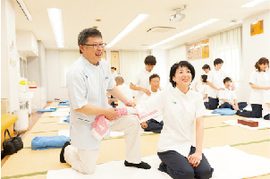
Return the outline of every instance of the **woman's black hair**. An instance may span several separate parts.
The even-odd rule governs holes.
[[[179,63],[175,63],[174,66],[173,64],[170,70],[170,81],[173,87],[177,86],[176,85],[176,82],[173,81],[173,77],[175,76],[176,70],[180,67],[187,67],[190,71],[192,76],[192,80],[191,80],[192,82],[195,77],[195,70],[193,66],[187,61],[180,61]]]
[[[209,76],[205,75],[201,75],[201,77],[203,80],[203,82],[207,82],[207,77]]]

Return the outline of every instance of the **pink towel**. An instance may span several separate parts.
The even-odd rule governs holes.
[[[94,125],[93,123],[93,128],[91,132],[93,136],[97,138],[99,140],[100,140],[106,136],[109,132],[109,121],[104,115],[100,115],[96,117],[95,120]],[[127,108],[117,108],[116,112],[120,117],[124,115],[127,115],[128,113],[128,112]]]
[[[91,132],[93,136],[94,136],[99,140],[100,140],[105,136],[108,134],[109,130],[109,121],[104,117],[106,116],[100,115],[96,117],[95,120],[94,125],[93,123],[93,128]]]

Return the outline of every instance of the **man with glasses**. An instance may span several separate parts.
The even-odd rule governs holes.
[[[152,167],[146,163],[141,161],[140,132],[140,125],[137,117],[130,115],[119,117],[115,110],[108,105],[108,100],[106,94],[106,90],[121,101],[127,106],[135,106],[135,104],[125,98],[115,85],[115,82],[111,74],[110,68],[106,61],[101,59],[106,44],[103,42],[101,33],[96,29],[91,28],[81,31],[78,37],[78,43],[81,55],[79,59],[73,63],[67,75],[67,85],[71,107],[70,108],[70,115],[71,119],[70,128],[70,135],[72,144],[66,142],[63,147],[60,154],[60,159],[61,163],[68,163],[71,167],[80,172],[86,174],[92,174],[95,170],[101,141],[97,139],[91,134],[96,116],[103,115],[110,121],[110,129],[114,131],[124,131],[126,140],[126,155],[125,166],[137,167],[138,168],[149,169]]]

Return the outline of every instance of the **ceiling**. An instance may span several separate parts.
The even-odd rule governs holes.
[[[269,0],[252,8],[242,8],[241,5],[251,0],[158,0],[23,0],[32,17],[32,21],[28,21],[15,0],[13,0],[15,5],[16,17],[16,30],[28,30],[32,31],[35,37],[42,42],[47,49],[57,49],[56,43],[49,20],[47,12],[47,8],[62,8],[65,47],[63,49],[78,49],[77,42],[77,36],[82,29],[97,26],[102,33],[104,42],[108,44],[112,40],[140,13],[144,13],[149,14],[149,17],[135,29],[112,47],[112,50],[118,50],[122,49],[129,50],[141,50],[148,49],[148,47],[176,34],[212,18],[217,18],[221,20],[192,33],[188,34],[177,39],[159,46],[156,48],[168,49],[198,40],[205,38],[211,35],[229,28],[241,25],[243,19],[260,13],[269,10]],[[176,12],[172,10],[180,7],[186,4],[186,9],[182,11],[186,16],[181,22],[175,22],[169,21],[170,16]],[[168,32],[147,32],[147,30],[156,26],[166,26],[173,27],[176,29]],[[231,23],[232,20],[236,20],[236,23]],[[102,19],[98,23],[96,19]]]

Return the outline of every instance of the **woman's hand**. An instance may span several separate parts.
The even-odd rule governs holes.
[[[188,160],[189,162],[194,168],[198,166],[200,163],[202,159],[202,153],[198,152],[193,153],[195,154],[189,155]]]

